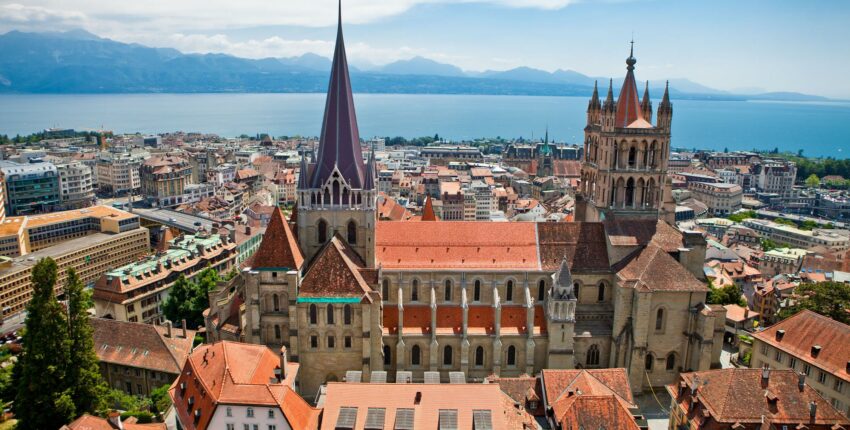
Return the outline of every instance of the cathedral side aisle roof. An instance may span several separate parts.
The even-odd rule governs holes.
[[[323,301],[319,299],[338,299],[343,298],[360,300],[365,298],[371,290],[367,281],[361,272],[365,266],[364,262],[339,235],[334,235],[319,253],[312,262],[300,286],[298,302]]]

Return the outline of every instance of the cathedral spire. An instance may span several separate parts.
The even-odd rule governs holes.
[[[669,81],[670,80],[666,81],[665,90],[662,100],[659,106],[660,107],[664,106],[665,107],[670,107],[669,92]]]
[[[626,60],[627,68],[627,73],[617,101],[617,112],[615,122],[615,127],[627,127],[635,121],[642,118],[641,108],[636,84],[634,74],[635,65],[637,60],[634,58],[633,51],[634,42],[632,40],[630,54]]]
[[[613,83],[613,79],[609,79],[609,86],[607,96],[603,106],[605,110],[614,110],[613,89],[612,87]]]
[[[643,117],[647,122],[651,122],[652,112],[652,105],[651,100],[649,94],[649,90],[648,88],[649,84],[647,80],[646,82],[645,89],[641,103],[641,108]]]
[[[320,188],[333,173],[334,169],[338,169],[343,179],[354,189],[362,188],[365,181],[365,166],[363,161],[358,128],[343,37],[340,1],[339,10],[337,35],[322,127],[316,165],[310,178],[310,188]]]
[[[598,92],[598,81],[594,81],[594,87],[593,94],[588,106],[588,111],[595,110],[593,109],[598,109],[602,106],[601,105]]]

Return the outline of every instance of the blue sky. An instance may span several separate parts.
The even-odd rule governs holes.
[[[758,88],[768,91],[796,91],[850,99],[850,81],[844,77],[850,63],[850,1],[803,1],[569,0],[345,0],[343,6],[346,40],[351,62],[364,68],[418,55],[456,65],[466,70],[502,70],[524,65],[547,70],[570,69],[594,76],[623,76],[629,40],[634,32],[638,79],[686,78],[715,88],[733,90]],[[118,40],[179,49],[185,52],[222,52],[245,57],[290,56],[311,52],[330,56],[336,16],[336,0],[148,0],[136,2],[109,0],[11,0],[0,0],[0,32],[13,29],[40,31],[80,28]]]

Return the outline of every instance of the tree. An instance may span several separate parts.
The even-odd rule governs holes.
[[[154,389],[151,393],[151,399],[154,410],[159,414],[164,414],[167,410],[171,404],[171,400],[168,392],[170,385],[166,384]]]
[[[746,302],[741,293],[740,289],[736,285],[733,284],[718,288],[709,285],[710,289],[707,299],[708,304],[718,304],[722,305],[733,304],[737,304],[742,306],[746,306]]]
[[[786,308],[781,311],[779,317],[783,319],[795,314],[800,311],[806,309],[810,310],[845,324],[850,324],[850,315],[847,311],[850,307],[850,285],[838,282],[823,282],[814,284],[808,283],[799,285],[795,290],[796,301],[793,305]]]
[[[32,274],[33,288],[32,297],[27,307],[26,328],[23,338],[23,349],[19,360],[20,374],[14,408],[18,423],[17,428],[22,430],[58,428],[75,418],[74,404],[64,382],[69,352],[68,331],[67,319],[61,305],[55,297],[54,288],[57,278],[57,265],[51,258],[41,259],[34,267]]]
[[[739,223],[743,222],[745,219],[752,218],[756,218],[758,214],[754,211],[750,210],[748,211],[744,211],[738,212],[728,216],[727,218],[732,221]]]
[[[204,324],[202,312],[209,307],[209,292],[213,290],[220,279],[217,272],[211,268],[207,268],[196,275],[192,282],[181,275],[175,282],[163,306],[163,310],[166,317],[173,322],[179,322],[185,319],[189,328],[196,328]]]
[[[102,399],[107,389],[100,372],[93,339],[93,332],[87,310],[91,307],[91,294],[86,291],[82,282],[73,269],[68,269],[66,279],[65,295],[68,302],[68,331],[70,346],[66,376],[75,406],[76,413],[80,414],[85,412],[93,413],[102,407]]]
[[[816,174],[812,173],[813,174],[809,175],[805,181],[806,186],[810,188],[817,188],[820,184],[820,180],[818,176]]]
[[[760,241],[760,244],[764,252],[767,252],[777,248],[778,246],[775,242],[770,239],[766,238],[762,238]]]

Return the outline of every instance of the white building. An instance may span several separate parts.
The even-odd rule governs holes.
[[[95,195],[93,175],[91,168],[80,162],[72,162],[70,163],[57,165],[59,176],[61,205],[67,209],[77,209],[87,207],[92,205],[95,199]]]

